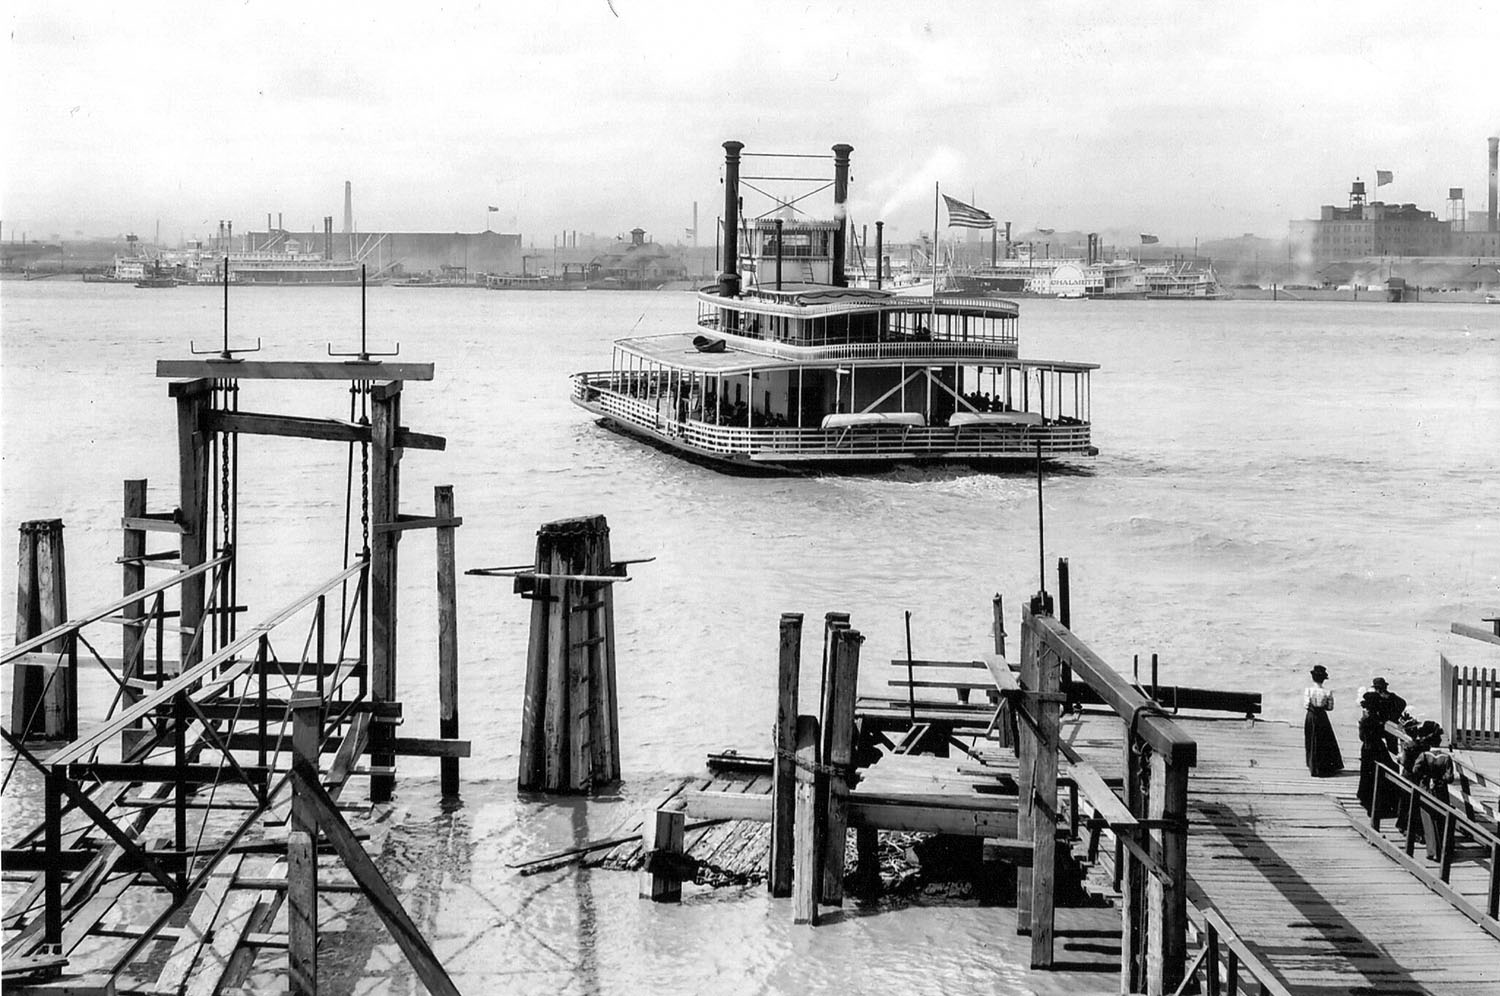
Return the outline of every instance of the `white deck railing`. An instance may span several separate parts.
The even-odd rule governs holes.
[[[955,459],[1004,456],[1035,457],[1040,442],[1042,456],[1084,455],[1091,452],[1090,426],[1082,423],[1050,423],[1038,426],[994,425],[960,427],[936,426],[915,427],[891,426],[825,430],[812,428],[731,426],[676,419],[668,398],[644,399],[623,395],[611,389],[611,371],[575,374],[573,392],[574,400],[601,415],[676,437],[699,450],[729,456],[775,456],[782,459],[845,458],[892,456],[901,454],[943,456]]]

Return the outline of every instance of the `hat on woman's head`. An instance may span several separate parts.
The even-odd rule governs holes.
[[[1310,671],[1311,676],[1316,680],[1322,680],[1326,679],[1328,675],[1328,671],[1323,665],[1319,664],[1312,667]]]
[[[1380,706],[1380,697],[1377,692],[1370,691],[1366,691],[1361,699],[1361,707],[1372,711],[1377,710]]]
[[[1371,683],[1374,688],[1382,690],[1387,689],[1387,680],[1383,677],[1377,676],[1372,679]]]

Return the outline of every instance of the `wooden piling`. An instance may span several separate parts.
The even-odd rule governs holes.
[[[608,526],[603,516],[588,516],[544,524],[537,532],[536,576],[518,578],[518,586],[529,591],[534,600],[522,720],[520,786],[523,790],[588,791],[600,783],[616,781],[620,772],[617,696],[613,646],[613,587],[609,579],[616,571],[609,551]]]
[[[682,884],[676,863],[683,855],[686,816],[679,804],[676,808],[658,808],[649,822],[650,828],[646,843],[650,859],[642,872],[641,898],[648,898],[654,902],[681,902]]]
[[[848,798],[851,784],[855,713],[860,647],[864,637],[857,631],[841,627],[833,632],[828,704],[823,720],[826,750],[823,763],[830,769],[827,775],[826,836],[823,847],[821,901],[829,905],[842,905],[848,816]]]
[[[51,641],[38,652],[47,662],[15,662],[13,672],[11,729],[28,741],[71,741],[77,737],[77,644],[68,638]],[[20,527],[17,580],[16,643],[22,643],[67,621],[65,554],[62,519],[25,521]]]
[[[456,582],[455,525],[449,524],[436,527],[436,557],[438,613],[439,715],[439,736],[443,739],[457,739],[459,735],[458,689],[458,629],[456,603]],[[441,485],[434,488],[434,517],[440,522],[452,523],[456,517],[452,485]],[[459,794],[459,758],[445,755],[440,762],[441,793],[447,798]]]
[[[1006,632],[1004,627],[1003,608],[1003,599],[1001,594],[997,593],[992,597],[992,628],[994,641],[995,653],[1004,658],[1006,652]]]
[[[879,896],[881,888],[878,847],[878,829],[866,826],[856,827],[856,879],[855,894],[864,899],[873,899]]]
[[[793,881],[795,798],[796,775],[795,762],[798,685],[800,677],[800,655],[803,615],[799,613],[785,613],[780,617],[778,668],[778,706],[773,738],[772,809],[768,888],[773,897],[784,898],[792,895]]]
[[[1142,862],[1128,849],[1121,844],[1116,845],[1116,872],[1121,899],[1121,992],[1145,992],[1146,881],[1148,874]],[[1132,814],[1145,813],[1146,787],[1139,753],[1141,741],[1127,727],[1124,740],[1124,783],[1123,800]]]
[[[802,715],[797,717],[796,734],[796,779],[793,896],[793,923],[816,925],[818,921],[819,875],[819,859],[822,852],[822,814],[817,804],[816,766],[820,740],[819,723],[815,716]]]
[[[373,530],[369,540],[370,564],[368,598],[371,625],[369,665],[371,698],[377,705],[397,701],[397,610],[399,529]],[[370,514],[373,524],[393,524],[398,521],[400,502],[400,462],[402,451],[397,438],[400,424],[402,381],[377,382],[371,389]],[[370,797],[373,802],[389,801],[394,791],[394,726],[377,720],[371,727]]]
[[[180,535],[180,564],[191,569],[206,562],[210,545],[208,507],[210,502],[212,461],[210,450],[211,433],[203,428],[204,417],[212,406],[213,381],[207,378],[171,384],[169,394],[177,400],[179,475],[179,503],[176,514]],[[185,670],[200,662],[208,643],[197,635],[203,623],[206,585],[203,576],[192,576],[180,585],[180,614],[181,642],[180,667]]]
[[[124,707],[128,708],[136,703],[142,695],[129,685],[144,671],[145,628],[143,622],[145,607],[139,602],[132,602],[123,608],[121,614],[127,621],[122,628],[122,653],[121,676],[125,684],[122,694]],[[126,525],[122,530],[122,595],[127,598],[145,588],[145,567],[143,559],[146,553],[147,535],[145,530]],[[122,522],[144,519],[147,509],[147,480],[140,479],[123,481]],[[133,737],[128,733],[121,738],[126,752],[133,746]],[[136,721],[135,728],[139,729],[144,721]]]
[[[314,804],[304,786],[294,780],[287,848],[288,961],[288,983],[292,996],[317,996],[318,936],[317,814]],[[321,698],[314,693],[294,692],[289,703],[292,717],[292,745],[294,757],[315,772],[318,765]]]
[[[1186,836],[1188,769],[1159,751],[1151,754],[1151,777],[1148,813],[1151,818],[1163,822],[1149,831],[1150,853],[1167,873],[1166,877],[1152,875],[1147,879],[1146,991],[1152,993],[1173,993],[1183,979],[1186,962],[1187,898],[1187,845]]]
[[[1035,796],[1035,777],[1038,748],[1036,731],[1030,721],[1017,723],[1018,787],[1017,835],[1022,840],[1033,838],[1036,808],[1031,804]],[[1026,625],[1030,614],[1023,609],[1020,654],[1020,683],[1024,699],[1016,706],[1034,721],[1036,698],[1034,694],[1038,687],[1038,646],[1033,627]],[[1032,930],[1033,877],[1025,874],[1018,876],[1016,903],[1016,930],[1019,935],[1028,935]]]
[[[1057,781],[1061,675],[1062,667],[1059,655],[1042,651],[1033,640],[1031,666],[1035,679],[1036,697],[1028,699],[1028,707],[1034,709],[1036,745],[1028,806],[1032,811],[1031,924],[1031,968],[1051,968],[1054,960],[1054,928],[1057,815]]]

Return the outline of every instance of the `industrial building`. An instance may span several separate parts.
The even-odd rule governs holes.
[[[1436,212],[1420,209],[1415,203],[1393,204],[1367,199],[1366,182],[1357,178],[1351,185],[1347,207],[1323,205],[1319,218],[1291,222],[1290,237],[1293,245],[1301,247],[1304,259],[1317,268],[1332,263],[1376,257],[1458,258],[1483,259],[1500,257],[1500,228],[1497,224],[1497,160],[1500,156],[1500,138],[1488,138],[1488,211],[1482,215],[1466,213],[1463,187],[1449,189],[1447,218],[1439,218]]]

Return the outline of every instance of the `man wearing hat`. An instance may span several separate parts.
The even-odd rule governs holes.
[[[1376,676],[1371,680],[1372,691],[1377,696],[1375,714],[1382,726],[1387,722],[1399,723],[1407,708],[1406,700],[1388,689],[1387,680],[1382,676]],[[1384,737],[1388,750],[1393,753],[1397,750],[1398,740],[1387,732]]]

